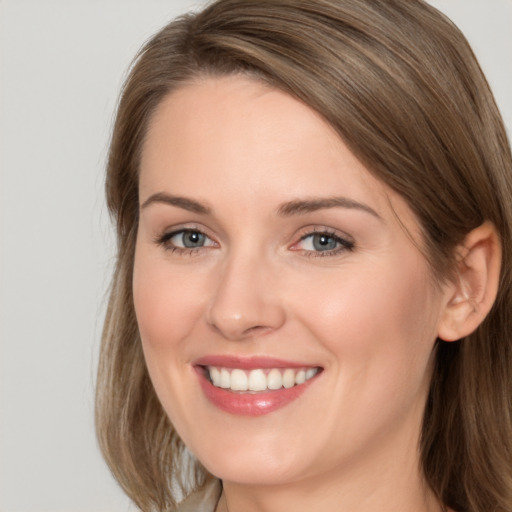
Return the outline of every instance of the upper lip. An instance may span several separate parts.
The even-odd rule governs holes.
[[[249,370],[257,369],[278,368],[314,368],[319,366],[314,364],[286,360],[264,356],[243,357],[230,355],[210,355],[199,358],[193,362],[194,366],[205,366],[216,367],[233,368]]]

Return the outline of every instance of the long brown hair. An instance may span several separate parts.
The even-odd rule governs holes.
[[[404,197],[415,214],[422,230],[425,253],[437,280],[450,278],[455,248],[469,232],[486,220],[493,222],[502,242],[503,260],[499,293],[491,313],[473,334],[455,343],[438,342],[435,365],[421,433],[422,470],[429,485],[444,504],[460,512],[512,512],[512,279],[512,158],[503,123],[485,78],[465,38],[449,20],[422,0],[218,0],[200,12],[180,17],[158,32],[140,51],[122,92],[110,148],[106,186],[108,206],[117,226],[118,255],[104,328],[97,386],[96,421],[99,444],[112,471],[129,496],[143,510],[174,510],[177,496],[200,486],[210,477],[188,454],[155,396],[145,365],[134,312],[131,287],[138,214],[138,172],[140,155],[149,119],[164,97],[178,87],[201,76],[245,73],[287,92],[321,114],[372,173]]]

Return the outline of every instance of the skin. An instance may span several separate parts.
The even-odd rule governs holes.
[[[418,442],[431,371],[434,345],[453,291],[445,286],[433,287],[428,264],[398,220],[417,238],[418,224],[404,200],[370,174],[319,115],[286,94],[245,77],[199,79],[170,94],[158,108],[152,120],[142,154],[140,182],[140,220],[136,248],[133,294],[145,357],[156,392],[183,441],[211,473],[223,479],[224,491],[218,510],[236,511],[432,511],[441,509],[421,477]],[[192,362],[211,354],[274,357],[322,367],[323,371],[300,398],[275,412],[257,417],[231,415],[217,408],[204,397]],[[278,210],[285,202],[334,197],[345,197],[365,207],[334,207],[283,215]],[[187,250],[174,249],[183,240],[179,234],[162,245],[161,237],[188,228],[207,234],[205,246]],[[321,254],[312,244],[313,230],[349,240],[354,246]],[[208,207],[208,213],[189,210],[187,205],[173,205],[149,198],[162,193],[189,198]]]

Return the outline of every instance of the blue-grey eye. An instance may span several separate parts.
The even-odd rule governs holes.
[[[323,234],[319,233],[321,234],[316,234],[312,235],[312,244],[313,248],[317,251],[324,251],[333,250],[337,248],[339,243],[337,239],[327,234]]]
[[[344,250],[350,250],[354,247],[354,243],[334,234],[327,232],[314,232],[303,237],[297,247],[304,251],[312,253],[322,253],[322,252],[335,254]]]
[[[208,237],[204,234],[198,231],[190,230],[183,230],[176,233],[169,240],[173,246],[180,248],[185,248],[189,249],[202,247],[208,244],[207,243]]]

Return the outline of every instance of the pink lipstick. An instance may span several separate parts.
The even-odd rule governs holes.
[[[309,365],[278,359],[263,357],[242,358],[231,356],[207,356],[194,361],[194,367],[199,378],[202,389],[205,395],[212,404],[224,411],[235,415],[257,416],[269,413],[285,406],[301,396],[305,392],[321,371],[321,367]]]

